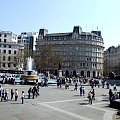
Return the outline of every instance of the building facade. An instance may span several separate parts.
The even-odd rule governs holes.
[[[91,33],[89,32],[83,32],[81,27],[79,26],[74,26],[73,31],[74,32],[64,33],[56,33],[48,34],[48,30],[44,29],[40,29],[39,32],[38,38],[36,42],[36,54],[39,55],[39,47],[45,44],[52,45],[55,53],[61,56],[63,56],[64,59],[61,64],[61,68],[63,72],[63,75],[67,76],[71,75],[76,76],[76,75],[80,76],[89,77],[93,77],[102,76],[103,74],[103,62],[104,44],[103,39],[101,35],[101,31],[91,31]]]
[[[36,40],[36,39],[38,36],[38,32],[22,32],[21,35],[18,35],[18,44],[23,44],[27,46],[28,48],[29,46],[29,49],[33,50],[31,51],[35,50]]]
[[[21,48],[21,46],[17,44],[17,35],[11,32],[7,31],[0,31],[0,69],[17,69],[18,66],[17,59],[19,51]]]
[[[105,76],[109,76],[109,73],[113,72],[118,76],[120,76],[120,46],[114,47],[116,46],[112,46],[110,47],[106,50],[104,52],[104,72]]]

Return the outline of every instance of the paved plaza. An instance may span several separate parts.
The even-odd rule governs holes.
[[[108,89],[104,88],[95,88],[96,98],[97,99],[93,101],[93,105],[88,104],[88,99],[87,97],[88,93],[91,89],[91,87],[89,86],[85,86],[85,90],[86,94],[85,96],[79,96],[79,85],[77,91],[74,91],[74,86],[70,86],[70,88],[65,90],[64,85],[61,89],[57,89],[56,85],[51,85],[47,87],[40,87],[40,96],[34,99],[27,99],[28,90],[30,86],[28,85],[2,85],[2,87],[7,89],[10,94],[10,89],[18,89],[19,95],[18,101],[14,101],[14,100],[6,102],[0,102],[0,120],[54,120],[103,120],[116,120],[120,119],[120,117],[114,114],[118,111],[115,109],[113,109],[109,107],[108,94]],[[20,98],[22,89],[23,91],[24,89],[26,97],[25,95],[25,97],[24,104],[21,104],[21,98]],[[120,87],[117,89],[120,90]]]

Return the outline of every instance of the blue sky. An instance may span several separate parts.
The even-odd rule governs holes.
[[[119,4],[120,6],[120,0],[0,0],[0,30],[5,31],[11,31],[17,34],[19,34],[24,31],[28,32],[33,31],[37,31],[41,28],[47,28],[49,33],[62,32],[70,32],[73,30],[73,26],[78,25],[82,27],[83,31],[87,31],[89,32],[92,30],[97,30],[97,25],[98,29],[102,31],[102,35],[104,39],[105,47],[105,49],[113,45],[117,47],[120,42],[120,37],[119,39],[120,29],[120,9]]]

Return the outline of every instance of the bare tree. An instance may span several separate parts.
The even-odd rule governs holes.
[[[103,67],[103,72],[104,76],[108,76],[111,71],[111,69],[110,60],[109,62],[106,58],[106,60],[104,60]]]
[[[2,63],[3,53],[0,48],[0,69],[2,67]]]
[[[63,56],[58,55],[60,54],[55,54],[54,49],[55,48],[51,45],[48,45],[46,44],[39,47],[39,54],[36,54],[35,60],[37,65],[37,69],[44,70],[42,69],[47,70],[53,70],[51,69],[56,70],[58,69],[59,63],[61,63],[63,59]]]
[[[118,77],[119,75],[120,77],[120,63],[117,63],[119,64],[115,66],[114,71]]]
[[[11,58],[11,61],[16,67],[21,68],[23,67],[24,59],[24,46],[22,47],[20,47],[16,53],[17,54],[13,54]]]

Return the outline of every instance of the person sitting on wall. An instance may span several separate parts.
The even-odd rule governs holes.
[[[113,90],[115,90],[116,92],[117,88],[115,84],[114,83]]]
[[[108,82],[106,83],[107,89],[109,89],[109,83]]]

